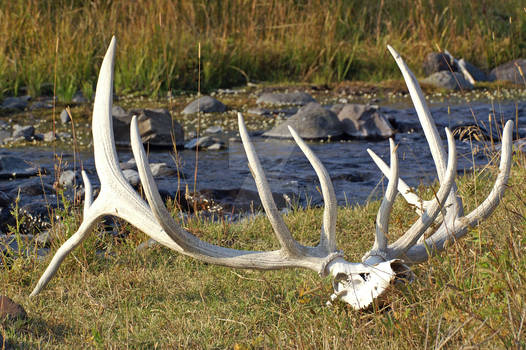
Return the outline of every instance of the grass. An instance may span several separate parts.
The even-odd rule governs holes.
[[[100,233],[93,235],[64,262],[57,275],[39,297],[29,300],[28,296],[48,261],[39,263],[29,258],[14,259],[0,270],[0,292],[22,304],[29,315],[27,321],[1,321],[0,332],[13,348],[93,348],[208,348],[214,349],[307,348],[325,349],[336,348],[382,349],[502,348],[519,349],[526,347],[526,183],[526,159],[519,153],[514,159],[509,185],[502,203],[493,215],[440,255],[414,268],[417,278],[415,282],[393,290],[388,294],[386,307],[370,311],[354,311],[339,301],[332,307],[324,306],[331,292],[329,279],[322,279],[309,270],[291,270],[264,272],[236,270],[205,264],[160,247],[137,252],[135,248],[147,236],[129,227],[126,239]],[[267,218],[260,217],[232,224],[207,222],[197,217],[186,223],[186,228],[203,239],[222,245],[245,249],[271,249],[276,247]],[[357,261],[373,242],[374,219],[380,203],[375,202],[367,205],[339,208],[338,231],[339,246],[350,260]],[[495,176],[495,168],[489,167],[474,174],[467,174],[458,180],[460,194],[464,199],[467,213],[473,209],[488,193]],[[315,244],[319,234],[322,212],[318,207],[290,212],[284,219],[296,238],[307,244]],[[399,197],[391,217],[391,235],[400,235],[417,217]],[[62,218],[52,248],[53,252],[78,226],[81,219],[80,208],[71,212],[58,213]]]
[[[436,0],[432,2],[403,0],[371,2],[338,0],[266,1],[250,0],[206,1],[202,0],[112,1],[58,1],[16,0],[0,2],[0,95],[28,93],[33,96],[52,92],[56,74],[56,96],[68,102],[79,89],[88,97],[93,94],[98,63],[114,33],[119,43],[115,82],[117,92],[161,95],[170,90],[197,90],[197,46],[201,42],[202,62],[201,86],[203,93],[215,88],[245,84],[247,80],[254,81],[327,83],[348,80],[377,81],[400,77],[395,64],[388,54],[386,44],[394,45],[418,73],[425,54],[438,49],[447,49],[458,57],[463,57],[486,70],[517,57],[526,56],[526,11],[521,0],[504,0],[498,3]]]

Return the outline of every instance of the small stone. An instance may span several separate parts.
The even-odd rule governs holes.
[[[211,145],[206,148],[208,150],[220,150],[226,148],[223,142],[217,142]]]
[[[60,114],[61,123],[66,124],[72,121],[69,114],[66,109],[63,109]]]
[[[217,142],[218,141],[210,136],[203,136],[205,137],[201,137],[193,139],[188,142],[184,145],[185,149],[206,148]]]
[[[140,180],[140,179],[139,175],[137,171],[132,169],[126,169],[122,171],[122,172],[125,178],[132,186],[136,186],[139,184]]]
[[[277,105],[298,105],[302,106],[316,101],[311,95],[305,92],[295,91],[296,92],[284,93],[264,93],[257,99],[256,103],[260,104]]]
[[[13,130],[12,137],[15,139],[22,137],[27,140],[31,140],[34,134],[35,130],[36,129],[32,126],[23,126],[15,125]]]
[[[76,182],[76,174],[74,171],[70,170],[64,170],[60,175],[59,180],[59,184],[64,188],[69,188],[74,186]]]
[[[36,241],[38,245],[43,246],[47,246],[51,243],[52,239],[52,234],[51,236],[50,230],[46,230],[42,232],[41,232],[35,237],[35,241]]]
[[[82,92],[83,91],[77,91],[73,97],[72,100],[72,102],[79,104],[83,104],[88,102],[88,101],[84,96]]]
[[[12,320],[27,319],[27,314],[23,307],[19,304],[14,302],[13,300],[6,296],[0,296],[0,320],[7,319]]]
[[[11,133],[5,130],[0,130],[0,144],[6,143],[5,142],[5,140],[11,137]]]
[[[120,165],[121,170],[131,169],[135,169],[137,168],[135,159],[134,158],[130,158],[127,162],[121,162]]]
[[[226,111],[226,106],[222,103],[216,99],[209,96],[203,96],[187,105],[182,112],[184,114],[194,114],[199,112],[204,113],[222,113]]]
[[[149,165],[153,176],[156,177],[162,177],[175,175],[177,173],[176,170],[170,167],[165,163],[153,163]]]
[[[56,140],[57,139],[56,135],[54,135],[53,131],[50,131],[43,134],[43,141],[46,142],[52,142]]]
[[[257,108],[251,108],[247,110],[247,114],[250,114],[262,116],[268,116],[272,115],[272,113],[269,109],[256,107]]]
[[[223,132],[223,128],[220,126],[210,126],[212,127],[208,127],[205,131],[205,133],[210,134],[217,134]]]
[[[112,110],[112,116],[119,119],[121,118],[125,118],[129,116],[129,113],[125,111],[122,107],[117,105],[113,105]]]
[[[53,108],[53,104],[46,101],[36,101],[31,104],[30,109],[31,110],[45,109],[49,109]]]
[[[70,139],[72,138],[72,134],[68,132],[59,132],[57,135],[59,139],[65,140]]]
[[[20,97],[8,97],[3,100],[1,107],[4,109],[13,109],[24,110],[28,105],[28,101],[30,100],[30,96],[22,96]]]

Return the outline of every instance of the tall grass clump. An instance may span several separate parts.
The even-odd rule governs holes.
[[[412,66],[418,68],[425,53],[438,48],[446,48],[457,56],[465,58],[483,68],[489,68],[510,59],[526,55],[526,15],[521,0],[503,0],[497,5],[480,2],[449,1],[441,0],[431,2],[406,0],[371,2],[335,0],[272,1],[244,0],[208,1],[201,0],[111,1],[59,1],[15,0],[0,2],[0,94],[41,93],[53,82],[55,59],[57,63],[57,94],[66,101],[78,90],[92,94],[96,67],[112,35],[118,35],[119,45],[116,73],[116,88],[119,93],[132,92],[154,95],[170,90],[195,90],[197,77],[197,43],[201,41],[203,71],[202,90],[243,84],[248,79],[258,81],[303,81],[320,83],[347,80],[378,80],[397,77],[395,64],[388,58],[385,46],[389,42],[403,52]]]

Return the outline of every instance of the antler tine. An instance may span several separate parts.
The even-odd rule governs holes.
[[[446,166],[445,162],[446,158],[445,151],[443,147],[435,124],[430,112],[424,96],[416,78],[397,51],[389,45],[386,46],[395,60],[404,78],[413,103],[430,149],[435,164],[440,184],[445,176]],[[456,185],[453,183],[452,191],[447,200],[446,206],[448,207],[446,215],[445,221],[450,221],[463,214],[462,200],[456,194]],[[424,210],[427,203],[424,202]]]
[[[430,205],[430,201],[425,201],[418,196],[413,191],[410,186],[407,185],[403,179],[399,178],[397,187],[399,192],[408,203],[414,206],[416,211],[419,215]],[[371,149],[367,149],[367,152],[384,175],[388,179],[392,178],[390,174],[391,170],[389,166],[373,151]]]
[[[499,173],[492,189],[488,196],[479,206],[466,216],[457,218],[452,222],[447,222],[447,227],[443,225],[430,237],[423,242],[412,247],[406,252],[407,259],[412,263],[418,263],[427,260],[429,257],[438,253],[444,249],[448,241],[458,239],[467,234],[467,229],[474,226],[479,222],[489,216],[497,206],[504,193],[509,176],[511,165],[513,121],[508,121],[504,127],[499,169]]]
[[[397,63],[407,85],[412,101],[414,105],[420,122],[429,145],[430,149],[437,171],[440,183],[442,181],[446,171],[446,156],[437,129],[430,112],[421,89],[414,75],[408,67],[398,52],[388,44],[387,47],[388,49]]]
[[[376,254],[385,254],[388,242],[387,237],[390,213],[398,191],[397,190],[399,178],[399,167],[397,153],[397,149],[392,138],[389,139],[390,147],[390,155],[391,170],[386,191],[376,218],[376,227],[375,240],[373,247],[368,255],[372,252]]]
[[[85,171],[83,169],[81,173],[83,179],[85,194],[84,206],[83,211],[83,217],[87,217],[88,215],[88,210],[91,206],[93,202],[93,192],[91,183]]]
[[[461,226],[473,227],[481,220],[485,219],[494,211],[503,195],[508,181],[511,166],[512,144],[513,121],[509,120],[506,124],[504,129],[501,150],[501,158],[499,168],[499,172],[493,188],[487,198],[478,207],[461,219]]]
[[[242,141],[247,157],[263,207],[274,230],[276,236],[282,248],[288,253],[292,255],[301,255],[301,249],[297,241],[295,241],[287,227],[275,204],[271,190],[253,145],[247,131],[242,114],[238,112],[238,122],[239,130]]]
[[[315,171],[320,181],[324,204],[323,223],[321,232],[320,245],[325,248],[327,252],[332,252],[336,251],[336,240],[335,236],[337,216],[337,201],[333,186],[329,174],[319,159],[292,127],[288,126],[289,130],[295,141],[311,164]]]
[[[434,221],[444,206],[445,202],[449,195],[454,182],[457,169],[456,164],[457,159],[455,142],[452,134],[448,128],[446,128],[446,132],[448,141],[448,148],[449,152],[448,159],[448,163],[445,175],[436,196],[436,201],[434,201],[404,235],[391,245],[388,248],[390,255],[399,257],[407,252],[411,247],[415,245],[420,237]]]
[[[153,214],[162,228],[183,250],[183,254],[211,263],[230,267],[259,269],[263,270],[296,267],[308,268],[319,272],[323,271],[328,256],[320,253],[315,249],[302,246],[297,243],[300,252],[296,255],[284,254],[283,250],[268,251],[268,252],[231,249],[211,244],[201,240],[183,229],[176,223],[167,210],[160,196],[148,163],[147,156],[141,141],[136,117],[133,117],[131,127],[131,137],[132,149],[146,197]]]

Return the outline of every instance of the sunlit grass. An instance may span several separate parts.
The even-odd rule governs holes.
[[[91,96],[99,62],[112,35],[118,36],[118,53],[115,82],[117,93],[132,92],[153,95],[162,94],[169,90],[197,90],[197,45],[201,43],[202,90],[243,84],[247,81],[299,81],[321,83],[349,80],[377,81],[400,77],[395,64],[388,54],[386,44],[394,45],[418,73],[425,54],[438,48],[447,49],[458,57],[463,57],[485,70],[514,58],[525,56],[526,18],[521,0],[507,0],[495,5],[485,3],[457,1],[382,1],[378,2],[309,0],[303,1],[218,1],[186,0],[175,2],[167,0],[149,1],[41,1],[4,1],[0,3],[0,95],[28,93],[34,96],[53,86],[55,71],[57,75],[56,94],[67,102],[78,89]]]
[[[206,264],[159,247],[137,252],[134,248],[147,237],[133,228],[125,240],[95,233],[67,258],[50,285],[37,298],[27,298],[48,261],[37,263],[30,259],[15,259],[9,267],[0,269],[0,293],[7,295],[23,305],[29,316],[27,321],[5,321],[0,324],[0,331],[14,347],[71,348],[85,347],[100,348],[235,348],[239,349],[266,348],[458,348],[462,346],[484,348],[520,348],[525,346],[526,296],[526,172],[524,155],[517,155],[512,169],[509,185],[502,203],[493,215],[442,254],[414,268],[417,278],[414,283],[393,290],[387,297],[387,307],[377,311],[354,311],[339,301],[331,307],[324,306],[331,292],[330,282],[307,270],[288,270],[264,272],[237,270]],[[210,222],[195,218],[186,223],[186,227],[201,238],[218,244],[245,249],[271,249],[276,247],[270,225],[264,216],[232,224]],[[338,230],[339,246],[350,260],[357,261],[373,242],[374,221],[379,202],[374,202],[364,206],[343,207],[339,209]],[[297,239],[305,243],[316,244],[321,224],[322,209],[307,208],[289,213],[284,219]],[[471,174],[459,179],[459,192],[464,199],[467,213],[487,195],[495,177],[495,168],[488,168],[474,178]],[[398,198],[391,219],[391,238],[403,233],[417,217],[404,201]],[[52,247],[53,252],[76,228],[81,220],[80,211],[62,213],[63,224]]]

